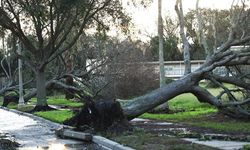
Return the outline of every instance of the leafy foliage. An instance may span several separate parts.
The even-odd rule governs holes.
[[[178,38],[176,37],[171,37],[169,38],[164,38],[163,42],[164,52],[164,60],[167,61],[182,60],[182,54],[179,50],[177,46],[178,44]],[[151,38],[150,44],[150,48],[148,53],[151,53],[152,57],[153,60],[155,61],[159,60],[158,48],[159,44],[158,36],[154,36],[156,37]]]

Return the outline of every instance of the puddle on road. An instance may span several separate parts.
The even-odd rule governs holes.
[[[72,149],[76,150],[80,149],[78,150],[82,149],[81,150],[85,147],[87,146],[83,144],[66,144],[65,147],[67,150],[72,150],[70,149],[74,150]]]
[[[130,121],[133,122],[146,122],[151,121],[149,119],[135,118],[132,120]]]
[[[173,123],[163,122],[160,122],[156,123],[150,123],[153,125],[165,126],[169,125],[173,125]]]

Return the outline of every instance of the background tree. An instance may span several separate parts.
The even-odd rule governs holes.
[[[163,21],[164,22],[163,27],[164,32],[163,33],[163,47],[164,47],[163,51],[164,56],[164,60],[173,61],[179,60],[183,60],[183,57],[181,52],[178,47],[179,40],[178,33],[178,22],[168,16],[166,16]],[[150,47],[146,53],[151,56],[153,61],[157,61],[159,59],[158,56],[159,39],[158,36],[154,36],[156,37],[151,37],[150,42]]]
[[[178,17],[180,29],[180,35],[182,40],[183,46],[183,56],[185,67],[184,75],[185,73],[185,75],[191,72],[191,68],[190,51],[190,45],[188,40],[184,29],[185,27],[185,22],[183,12],[182,0],[176,0],[176,2],[175,9]]]
[[[160,87],[164,86],[165,84],[165,77],[164,60],[164,55],[163,48],[164,50],[163,39],[163,29],[162,12],[162,1],[160,0],[158,0],[158,30],[159,50],[158,48],[159,52],[159,72],[160,76],[159,74],[160,80]]]
[[[74,45],[79,37],[85,29],[90,28],[93,22],[101,23],[104,15],[113,17],[115,21],[119,18],[121,24],[125,26],[127,20],[122,11],[121,3],[117,0],[102,0],[86,1],[76,0],[72,1],[52,0],[44,0],[26,1],[22,0],[18,1],[2,0],[0,10],[0,26],[5,29],[9,30],[17,37],[18,37],[25,47],[30,57],[28,58],[22,55],[18,55],[18,57],[24,60],[35,73],[36,78],[37,98],[37,109],[47,107],[46,92],[46,80],[45,71],[47,64],[56,59],[59,55],[68,50]],[[70,39],[67,38],[70,33],[72,34]],[[28,37],[34,37],[32,40]]]
[[[164,60],[172,61],[183,60],[183,56],[181,52],[178,48],[177,46],[178,44],[178,38],[177,36],[169,37],[165,37],[165,35],[163,40],[164,54]],[[154,61],[157,61],[159,56],[158,54],[158,50],[159,40],[158,36],[154,37],[152,37],[150,41],[150,47],[148,51],[146,52],[147,54],[148,55],[152,57],[151,59]]]
[[[191,40],[194,43],[191,43],[191,58],[194,59],[205,59],[207,56],[206,51],[202,45],[201,40],[201,31],[206,40],[209,51],[215,49],[221,45],[225,40],[227,40],[228,35],[230,26],[230,11],[228,10],[221,10],[202,8],[198,8],[198,15],[201,17],[196,17],[197,15],[197,10],[191,10],[185,15],[187,34],[187,38]],[[213,53],[213,51],[212,51],[208,53]],[[199,24],[199,20],[201,19],[200,23]]]

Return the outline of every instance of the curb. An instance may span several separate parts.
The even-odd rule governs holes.
[[[97,144],[103,148],[103,149],[108,150],[133,150],[135,149],[125,146],[124,146],[118,143],[108,139],[101,136],[92,135],[92,139],[91,141],[96,144]],[[21,115],[32,118],[33,119],[39,121],[44,122],[54,129],[56,135],[56,131],[58,131],[58,129],[73,129],[73,127],[64,125],[50,121],[46,119],[39,117],[29,113],[19,111],[14,109],[10,109],[2,106],[0,106],[0,110],[1,109],[15,113],[19,115]],[[75,139],[82,140],[81,138],[74,137]],[[78,133],[80,132],[75,132],[75,131],[73,132]],[[68,136],[66,137],[71,137],[69,136]]]
[[[135,149],[125,146],[122,145],[118,143],[111,140],[105,138],[101,136],[93,136],[92,139],[93,142],[99,145],[102,145],[104,148],[114,150],[135,150]]]

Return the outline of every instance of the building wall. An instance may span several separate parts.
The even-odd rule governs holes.
[[[173,78],[175,79],[179,78],[184,75],[185,67],[185,66],[183,61],[165,61],[164,63],[165,73],[165,77]],[[192,61],[191,62],[191,70],[194,71],[200,67],[205,61],[206,60],[194,60]],[[154,67],[156,72],[158,73],[159,71],[159,63],[157,62],[146,62],[145,64],[152,67],[152,66]]]

